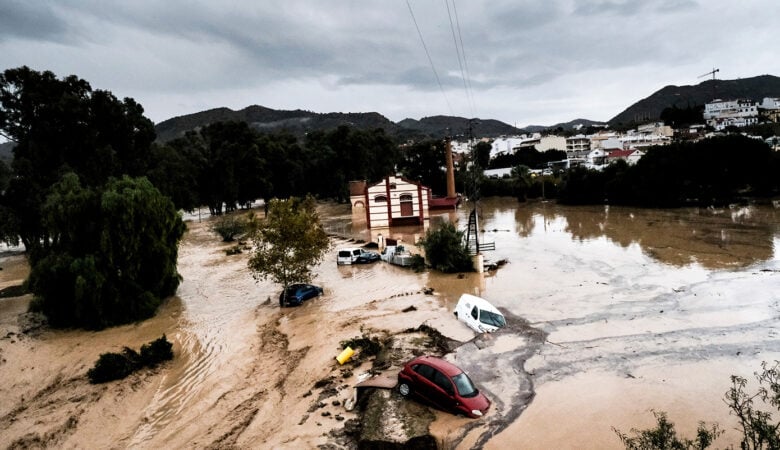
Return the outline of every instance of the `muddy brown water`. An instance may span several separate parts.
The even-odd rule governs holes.
[[[762,362],[779,359],[780,275],[780,210],[761,206],[708,209],[650,210],[609,207],[566,207],[549,203],[519,204],[512,199],[486,199],[479,203],[481,240],[495,243],[496,250],[484,253],[487,261],[508,261],[500,269],[483,274],[445,275],[433,272],[417,273],[384,263],[361,266],[335,266],[336,249],[353,244],[349,238],[376,242],[380,235],[412,245],[426,230],[418,227],[366,231],[364,218],[340,204],[321,207],[322,220],[334,237],[333,246],[317,270],[315,282],[323,286],[326,294],[297,308],[278,310],[278,287],[269,281],[255,281],[246,267],[246,253],[232,257],[208,230],[208,218],[188,217],[188,231],[180,251],[179,269],[184,278],[176,297],[167,302],[153,320],[100,332],[46,331],[33,337],[22,333],[17,318],[29,298],[0,300],[0,445],[41,441],[50,446],[144,448],[226,446],[278,448],[309,448],[330,442],[327,431],[342,426],[335,416],[348,419],[356,416],[333,404],[334,399],[344,400],[364,368],[360,365],[345,373],[334,361],[341,340],[377,330],[397,331],[427,323],[463,344],[447,357],[466,369],[494,404],[487,416],[476,421],[438,412],[432,430],[442,444],[457,448],[621,448],[612,427],[624,430],[653,425],[652,410],[666,411],[681,433],[691,435],[699,420],[718,421],[726,431],[715,445],[738,444],[734,421],[722,400],[733,373],[751,378]],[[147,342],[165,332],[175,344],[176,360],[158,371],[109,387],[88,385],[83,374],[100,353]],[[459,295],[466,292],[482,296],[506,312],[510,325],[500,333],[477,337],[451,314]],[[0,281],[3,286],[17,284],[25,275],[20,255],[4,252]],[[313,383],[335,375],[337,396],[314,404]],[[465,229],[471,204],[457,211],[434,215],[429,226],[448,220]],[[433,296],[421,293],[426,286],[435,290]],[[416,312],[400,312],[413,304]]]

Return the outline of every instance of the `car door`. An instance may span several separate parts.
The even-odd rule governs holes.
[[[469,327],[478,332],[482,332],[479,327],[479,314],[480,310],[475,304],[469,313],[466,318],[466,322]]]
[[[450,379],[443,373],[438,370],[434,369],[432,381],[433,383],[432,400],[441,410],[450,411],[454,410],[456,401],[454,387]]]

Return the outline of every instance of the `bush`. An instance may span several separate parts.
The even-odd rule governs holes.
[[[754,393],[746,391],[747,379],[737,376],[731,376],[732,386],[727,392],[724,399],[733,414],[738,418],[739,424],[738,430],[742,432],[740,448],[745,450],[780,449],[780,422],[773,418],[771,408],[780,410],[780,362],[776,361],[773,365],[762,362],[762,371],[754,374],[759,384],[758,390]],[[706,449],[723,432],[716,423],[707,429],[704,422],[700,422],[695,440],[677,437],[674,424],[668,421],[664,412],[653,412],[657,421],[657,427],[645,430],[631,429],[632,437],[612,427],[627,450],[672,449]],[[755,400],[760,400],[762,404],[757,406]]]
[[[716,423],[709,429],[703,422],[699,423],[695,440],[677,436],[674,424],[667,420],[666,413],[653,411],[657,424],[656,428],[644,430],[631,429],[632,436],[621,433],[618,429],[613,429],[627,450],[656,450],[667,449],[692,450],[706,449],[722,432]]]
[[[142,345],[140,352],[140,356],[142,364],[147,367],[154,368],[161,362],[173,359],[172,343],[168,341],[164,334],[162,337],[147,344]]]
[[[248,230],[248,221],[244,218],[233,215],[226,215],[217,219],[210,228],[211,231],[217,234],[222,238],[223,242],[233,242],[238,238],[246,234]]]
[[[94,367],[89,370],[87,374],[92,384],[102,383],[124,378],[140,368],[139,357],[135,351],[127,347],[125,347],[122,353],[107,353],[101,354]]]
[[[161,338],[146,344],[142,345],[140,354],[129,347],[124,347],[122,353],[102,353],[92,369],[88,370],[87,375],[92,384],[103,383],[124,378],[143,367],[156,367],[160,362],[173,359],[172,345],[164,334]]]
[[[423,238],[418,242],[425,250],[427,260],[432,268],[446,273],[450,273],[474,270],[472,259],[465,243],[463,232],[457,230],[453,224],[449,223],[443,223],[437,230],[428,230]]]

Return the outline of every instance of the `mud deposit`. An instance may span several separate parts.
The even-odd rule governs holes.
[[[436,411],[430,429],[440,446],[450,448],[621,448],[611,426],[624,430],[653,425],[652,409],[666,411],[681,433],[691,435],[699,420],[718,421],[726,432],[715,447],[738,446],[735,423],[722,400],[733,373],[751,378],[762,362],[780,359],[780,212],[770,207],[659,211],[612,208],[568,208],[547,204],[519,205],[511,199],[494,199],[480,203],[482,239],[496,243],[496,250],[485,254],[489,261],[508,260],[500,269],[483,274],[447,275],[414,272],[383,263],[361,266],[335,266],[335,252],[341,246],[354,245],[349,238],[376,241],[379,233],[411,245],[425,231],[419,227],[370,231],[343,206],[323,206],[322,213],[329,231],[340,236],[316,272],[325,294],[298,307],[279,310],[278,287],[269,282],[255,282],[246,267],[247,253],[226,256],[227,246],[208,232],[208,221],[192,217],[180,251],[179,268],[184,279],[177,296],[167,301],[153,320],[98,332],[41,329],[24,315],[30,296],[0,299],[0,446],[76,448],[348,448],[341,429],[358,415],[343,406],[372,366],[367,357],[339,366],[340,342],[365,335],[388,336],[425,323],[460,344],[446,357],[465,369],[494,404],[487,416],[475,421]],[[174,343],[175,359],[153,371],[142,371],[123,381],[93,386],[85,375],[100,353],[139,346],[164,334]],[[451,314],[459,295],[466,292],[483,296],[505,312],[510,325],[499,333],[477,337]],[[8,249],[0,257],[0,289],[21,284],[28,271],[23,256]],[[430,222],[453,221],[465,229],[469,205],[461,210],[436,216]],[[382,371],[392,377],[404,361],[395,361]]]

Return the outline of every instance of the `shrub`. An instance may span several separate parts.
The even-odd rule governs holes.
[[[474,269],[471,256],[466,246],[462,231],[457,230],[452,223],[442,223],[438,229],[434,230],[428,230],[423,238],[418,242],[425,250],[427,260],[432,268],[448,273],[467,271],[473,271]]]
[[[144,367],[156,367],[160,362],[173,359],[172,345],[164,334],[162,337],[146,344],[142,345],[140,354],[129,347],[124,347],[122,353],[102,353],[92,368],[88,370],[87,375],[92,384],[102,383],[125,378],[132,373]]]
[[[89,369],[87,374],[91,383],[95,384],[102,383],[125,378],[140,367],[138,353],[126,346],[122,353],[102,353],[93,368]]]
[[[244,218],[233,215],[226,215],[217,219],[210,228],[211,231],[217,234],[222,238],[223,242],[233,242],[238,238],[246,234],[248,230],[248,221]]]
[[[164,334],[162,337],[147,344],[142,345],[140,351],[140,356],[142,364],[147,367],[155,367],[161,362],[173,359],[172,343],[168,341]]]

